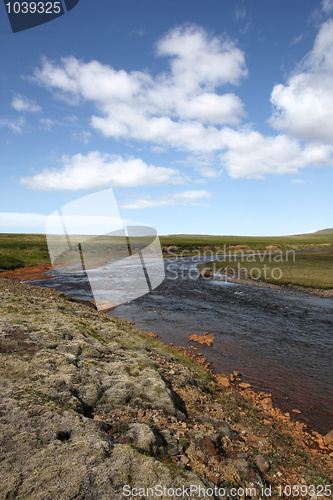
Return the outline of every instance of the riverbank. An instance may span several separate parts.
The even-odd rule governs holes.
[[[137,329],[156,331],[162,341],[191,349],[191,343],[187,338],[190,333],[214,333],[216,337],[213,347],[200,347],[201,354],[214,368],[217,373],[222,371],[230,374],[235,370],[243,371],[245,382],[250,382],[257,392],[263,391],[272,393],[275,406],[322,434],[326,434],[333,426],[333,402],[331,389],[332,379],[330,352],[331,348],[331,326],[332,298],[323,299],[312,294],[305,294],[292,287],[272,286],[264,284],[260,286],[248,286],[201,279],[197,279],[196,264],[189,259],[174,260],[166,261],[166,278],[157,291],[116,309],[112,315],[136,324]],[[87,280],[79,280],[74,276],[67,276],[65,281],[56,278],[35,283],[47,287],[52,287],[71,296],[93,301]],[[176,274],[180,280],[173,280]]]
[[[324,289],[288,284],[290,285],[268,283],[264,281],[247,278],[247,279],[232,277],[233,278],[227,279],[227,281],[239,284],[251,286],[256,286],[264,288],[269,288],[277,290],[282,289],[299,291],[322,297],[333,298],[333,289]],[[214,277],[214,279],[225,281],[225,278]]]
[[[215,276],[214,279],[219,279],[224,282],[225,280],[239,284],[253,286],[257,286],[265,288],[295,290],[322,297],[333,298],[333,289],[326,289],[299,285],[290,283],[286,286],[284,283],[278,284],[268,283],[259,279],[242,278],[229,275],[219,278]],[[0,271],[0,278],[6,278],[21,282],[26,282],[38,280],[49,279],[53,277],[49,272],[52,268],[51,264],[39,264],[32,266],[18,268],[14,270],[4,271]],[[209,263],[202,263],[197,266],[199,271],[211,264]],[[212,279],[214,276],[209,276],[204,279]]]
[[[142,488],[159,484],[171,488],[177,485],[200,485],[205,488],[253,488],[272,487],[271,499],[280,497],[278,488],[330,484],[333,478],[333,445],[317,433],[307,432],[304,425],[289,420],[288,416],[272,408],[267,394],[256,395],[239,381],[221,375],[217,377],[186,356],[128,324],[78,303],[72,302],[55,290],[32,286],[0,278],[1,314],[1,375],[2,379],[0,423],[3,473],[0,498],[123,498],[123,484]]]
[[[253,285],[266,288],[295,290],[323,297],[333,297],[333,254],[331,250],[327,251],[319,250],[314,253],[298,253],[288,259],[284,254],[249,255],[229,256],[222,259],[218,258],[210,262],[201,263],[197,265],[198,271],[204,279],[213,279],[247,285]]]
[[[52,268],[52,264],[39,264],[31,266],[23,267],[12,270],[2,271],[0,273],[0,278],[6,278],[20,282],[25,281],[30,281],[46,279],[50,279],[52,276],[47,272]]]

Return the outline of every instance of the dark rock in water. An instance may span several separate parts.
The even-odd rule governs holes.
[[[203,278],[208,278],[213,276],[213,271],[211,269],[206,267],[207,268],[203,268],[200,272],[200,276]]]
[[[206,345],[210,347],[212,346],[215,338],[214,334],[204,333],[203,335],[193,334],[189,335],[188,339],[191,341],[196,342],[203,345]]]

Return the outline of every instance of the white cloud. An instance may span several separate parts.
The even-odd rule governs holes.
[[[166,196],[161,197],[155,200],[150,199],[150,197],[143,197],[131,200],[128,200],[120,204],[121,209],[128,209],[133,210],[153,208],[165,206],[184,205],[198,205],[199,200],[206,198],[210,198],[213,194],[207,191],[201,190],[199,191],[188,191],[181,193],[177,193],[172,195]]]
[[[219,95],[211,93],[206,93],[195,97],[191,100],[180,102],[178,107],[179,113],[184,119],[197,119],[202,123],[222,124],[227,123],[235,125],[239,123],[239,117],[244,115],[243,104],[239,98],[234,94]]]
[[[4,126],[9,128],[13,133],[17,133],[18,134],[23,133],[24,129],[26,126],[26,122],[25,118],[21,116],[14,120],[12,120],[4,119],[0,120],[0,126]]]
[[[197,165],[196,167],[195,165],[195,170],[201,174],[204,178],[209,179],[213,179],[219,177],[223,172],[223,170],[221,169],[216,169],[207,165]]]
[[[323,0],[322,3],[322,7],[323,11],[327,14],[331,14],[329,13],[333,12],[333,0]]]
[[[207,178],[219,177],[223,167],[231,177],[263,177],[268,174],[297,173],[301,168],[332,164],[333,120],[333,83],[332,79],[333,59],[333,21],[327,21],[320,29],[312,50],[285,85],[275,85],[271,97],[275,111],[269,122],[283,133],[275,136],[265,136],[248,127],[233,129],[244,115],[243,103],[234,92],[222,93],[223,85],[237,85],[247,74],[244,54],[228,37],[213,37],[198,26],[182,26],[169,31],[157,44],[157,55],[169,58],[169,70],[154,76],[147,72],[116,70],[97,61],[85,62],[72,57],[62,59],[59,65],[45,59],[40,69],[35,69],[35,82],[71,100],[87,100],[93,103],[96,110],[91,118],[91,126],[107,137],[149,143],[152,151],[165,151],[170,148],[190,153],[188,157],[212,159],[195,163],[194,168]],[[91,166],[87,166],[83,176],[75,175],[77,162],[84,163],[85,158],[78,155],[68,161],[61,171],[47,171],[24,181],[28,185],[46,186],[50,189],[63,189],[63,184],[68,189],[94,188],[109,185],[132,186],[159,182],[163,183],[180,181],[179,172],[168,168],[148,166],[141,161],[141,168],[130,170],[138,174],[123,178],[120,171],[116,175],[112,167],[114,160],[95,158]],[[305,146],[300,140],[310,141]]]
[[[210,37],[205,30],[197,26],[177,27],[169,31],[169,33],[158,42],[157,47],[158,55],[172,57],[170,65],[173,78],[176,83],[181,87],[198,90],[200,86],[213,88],[227,83],[238,84],[241,78],[247,75],[247,70],[245,64],[244,53],[227,37]]]
[[[73,57],[62,59],[60,66],[44,59],[41,68],[35,70],[34,81],[71,99],[83,99],[93,101],[99,113],[91,117],[91,126],[100,131],[107,137],[131,139],[150,142],[162,146],[166,146],[193,151],[204,148],[218,148],[218,128],[211,125],[237,124],[244,115],[243,103],[234,93],[221,93],[216,90],[223,85],[237,84],[247,75],[244,54],[232,41],[225,37],[211,37],[201,28],[194,25],[173,29],[157,43],[157,55],[170,58],[170,70],[154,77],[146,72],[136,71],[129,73],[123,70],[118,71],[109,66],[93,61],[86,63]]]
[[[86,155],[78,154],[71,157],[64,156],[62,159],[63,167],[59,169],[45,169],[40,173],[30,177],[21,178],[20,183],[29,189],[51,191],[61,190],[68,191],[76,191],[82,189],[97,189],[105,187],[121,187],[150,186],[168,183],[172,183],[177,184],[185,182],[185,178],[181,176],[178,170],[170,168],[150,165],[145,164],[141,159],[133,158],[124,159],[120,156],[104,154],[103,155],[97,151],[93,151]]]
[[[332,164],[333,146],[323,145],[308,145],[302,148],[298,140],[292,139],[285,135],[279,135],[275,137],[265,136],[255,131],[246,129],[238,131],[225,128],[222,133],[226,151],[222,153],[220,158],[225,167],[232,178],[262,178],[267,174],[276,174],[297,173],[300,169],[308,166],[314,164],[323,166]]]
[[[333,21],[328,19],[321,27],[315,40],[313,48],[303,61],[296,72],[290,77],[286,85],[279,84],[274,87],[271,96],[271,101],[276,110],[270,120],[270,124],[278,130],[284,130],[293,136],[308,141],[333,142]]]
[[[41,111],[41,107],[38,105],[32,100],[30,100],[26,97],[22,95],[17,95],[12,99],[11,104],[12,108],[16,110],[16,111],[23,112],[25,111],[30,112],[37,112]]]
[[[224,171],[220,168],[216,168],[216,155],[213,153],[204,153],[202,154],[192,154],[187,156],[187,157],[182,163],[193,168],[203,177],[207,179],[198,179],[194,182],[206,182],[208,178],[212,179],[220,176]]]

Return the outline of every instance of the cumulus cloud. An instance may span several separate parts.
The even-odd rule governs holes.
[[[178,108],[179,114],[186,119],[197,119],[204,123],[220,124],[223,123],[237,124],[239,121],[239,116],[243,115],[243,105],[240,99],[234,94],[219,95],[211,93],[207,93],[194,97],[193,99],[182,102],[179,103]]]
[[[270,120],[271,125],[281,132],[268,137],[240,123],[245,114],[243,103],[234,92],[223,92],[224,86],[238,85],[247,75],[244,53],[226,36],[214,37],[198,26],[183,26],[170,30],[156,45],[156,56],[168,58],[169,69],[154,76],[148,72],[118,70],[97,61],[84,62],[74,57],[63,58],[59,64],[45,59],[34,74],[35,82],[68,99],[68,102],[91,101],[96,108],[89,124],[106,137],[149,143],[152,151],[165,151],[170,148],[189,153],[190,158],[211,158],[212,161],[194,163],[194,168],[206,178],[216,178],[225,169],[231,177],[263,177],[268,174],[296,173],[302,168],[312,165],[332,165],[333,110],[333,20],[321,25],[312,50],[297,68],[285,85],[275,85],[271,95],[274,112]],[[92,159],[78,155],[64,161],[64,167],[58,171],[46,170],[40,174],[22,181],[27,186],[51,189],[76,189],[121,186],[147,185],[181,181],[179,172],[169,168],[147,165],[141,160],[112,158],[95,153]]]
[[[97,151],[93,151],[86,155],[78,154],[71,157],[64,156],[62,159],[63,166],[59,169],[45,169],[41,172],[33,176],[21,178],[20,183],[27,188],[35,190],[53,191],[57,190],[72,191],[76,191],[82,189],[97,189],[107,187],[129,187],[157,185],[167,183],[179,184],[185,182],[185,178],[181,176],[178,170],[170,168],[150,165],[145,164],[142,159],[132,158],[126,159],[120,156],[114,155],[102,154]]]
[[[250,129],[246,129],[238,131],[231,129],[225,128],[222,133],[226,151],[221,154],[220,158],[225,167],[232,178],[262,178],[267,174],[278,174],[297,173],[300,169],[313,164],[320,166],[330,165],[332,162],[333,146],[313,144],[302,147],[298,141],[285,135],[279,135],[275,137],[265,136],[257,132]]]
[[[169,58],[170,70],[152,77],[148,72],[116,70],[97,61],[84,62],[72,57],[62,59],[59,65],[44,59],[41,68],[35,70],[34,79],[37,83],[73,99],[83,99],[93,101],[100,113],[91,117],[91,126],[107,137],[131,139],[150,142],[160,145],[193,151],[204,148],[208,140],[207,149],[218,148],[218,129],[212,125],[237,124],[244,115],[243,103],[235,93],[222,93],[217,91],[222,85],[238,84],[247,74],[244,54],[228,37],[210,37],[202,28],[195,26],[187,26],[170,30],[157,44],[157,56]]]
[[[131,200],[128,200],[120,204],[121,209],[127,209],[134,210],[152,208],[167,206],[180,205],[198,205],[200,200],[206,198],[210,198],[213,193],[203,190],[197,191],[188,191],[167,196],[161,197],[155,200],[153,200],[148,197],[143,197]]]
[[[286,85],[279,84],[274,87],[271,96],[271,101],[275,109],[270,121],[271,125],[278,130],[284,130],[293,136],[308,141],[333,142],[333,21],[328,19],[321,27],[315,40],[313,48],[289,79]]]
[[[168,34],[159,41],[157,45],[157,51],[158,55],[171,57],[170,67],[171,65],[172,81],[169,83],[177,83],[179,87],[185,87],[188,91],[192,90],[198,90],[200,86],[214,88],[228,83],[235,84],[239,83],[240,79],[248,74],[245,64],[244,53],[236,47],[233,41],[226,37],[210,37],[205,30],[197,26],[185,26],[170,30]]]
[[[28,112],[32,112],[32,113],[41,111],[41,107],[34,102],[33,100],[29,100],[29,99],[22,95],[17,95],[12,99],[11,104],[12,108],[16,110],[17,111],[22,112],[26,111]]]

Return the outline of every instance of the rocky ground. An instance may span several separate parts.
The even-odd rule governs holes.
[[[307,431],[303,426],[273,408],[269,394],[256,394],[239,380],[239,374],[215,376],[187,356],[127,324],[96,310],[89,304],[79,303],[53,290],[22,284],[2,278],[0,282],[1,309],[0,350],[1,395],[0,404],[0,499],[63,499],[190,498],[226,498],[289,498],[299,491],[303,498],[330,498],[329,489],[320,488],[333,483],[333,435],[324,437]]]

